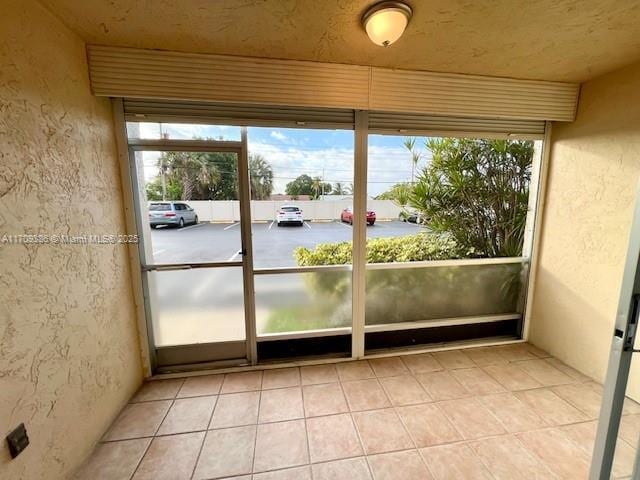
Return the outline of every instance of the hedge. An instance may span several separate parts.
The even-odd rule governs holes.
[[[452,238],[442,235],[422,233],[410,236],[367,239],[367,263],[407,262],[412,261],[440,260],[460,258],[468,256],[463,253]],[[319,244],[313,249],[299,247],[293,252],[298,266],[338,265],[351,263],[352,253],[352,242],[340,242]]]

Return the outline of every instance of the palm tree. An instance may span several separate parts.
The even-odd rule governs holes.
[[[181,200],[191,200],[199,186],[214,184],[220,180],[221,175],[218,167],[207,160],[206,154],[194,152],[164,152],[158,161],[158,166],[165,174],[168,180],[173,181],[182,186],[181,191]]]
[[[266,160],[264,157],[258,154],[250,155],[249,163],[251,190],[251,197],[255,200],[265,200],[269,198],[273,190],[273,170],[271,165]]]
[[[333,195],[346,195],[347,193],[347,188],[340,182],[336,182],[332,192]]]
[[[411,184],[413,185],[415,182],[415,172],[418,163],[422,156],[422,153],[416,150],[415,149],[415,145],[416,137],[405,137],[403,144],[404,146],[411,154],[412,169],[411,176]]]
[[[321,192],[324,186],[321,177],[316,176],[315,178],[314,176],[312,183],[312,187],[314,194],[314,199],[318,199],[320,195],[324,193],[325,192]]]

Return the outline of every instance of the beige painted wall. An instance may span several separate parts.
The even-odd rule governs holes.
[[[83,459],[142,381],[142,374],[126,246],[88,246],[16,245],[0,244],[0,438],[0,479],[66,479]],[[83,42],[34,0],[4,0],[0,18],[0,234],[124,233],[123,206],[109,100],[95,98],[90,94]],[[22,421],[30,433],[31,445],[16,459],[11,461],[3,437]]]
[[[531,321],[531,341],[575,368],[600,381],[604,380],[617,305],[633,209],[640,172],[640,62],[585,83],[582,87],[577,118],[574,123],[553,125],[550,168],[542,235],[541,253]],[[629,392],[640,399],[640,368],[636,359]]]

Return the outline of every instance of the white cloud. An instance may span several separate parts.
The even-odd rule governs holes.
[[[282,133],[278,131],[272,131],[270,135],[271,137],[281,141],[285,141],[288,140],[288,137]]]

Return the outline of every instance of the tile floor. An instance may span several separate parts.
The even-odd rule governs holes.
[[[92,480],[146,479],[325,480],[561,479],[587,478],[601,395],[601,386],[529,344],[469,349],[324,365],[203,376],[147,382],[124,409],[77,477]],[[640,433],[640,405],[627,401],[614,467],[615,479],[631,476],[636,442]]]

